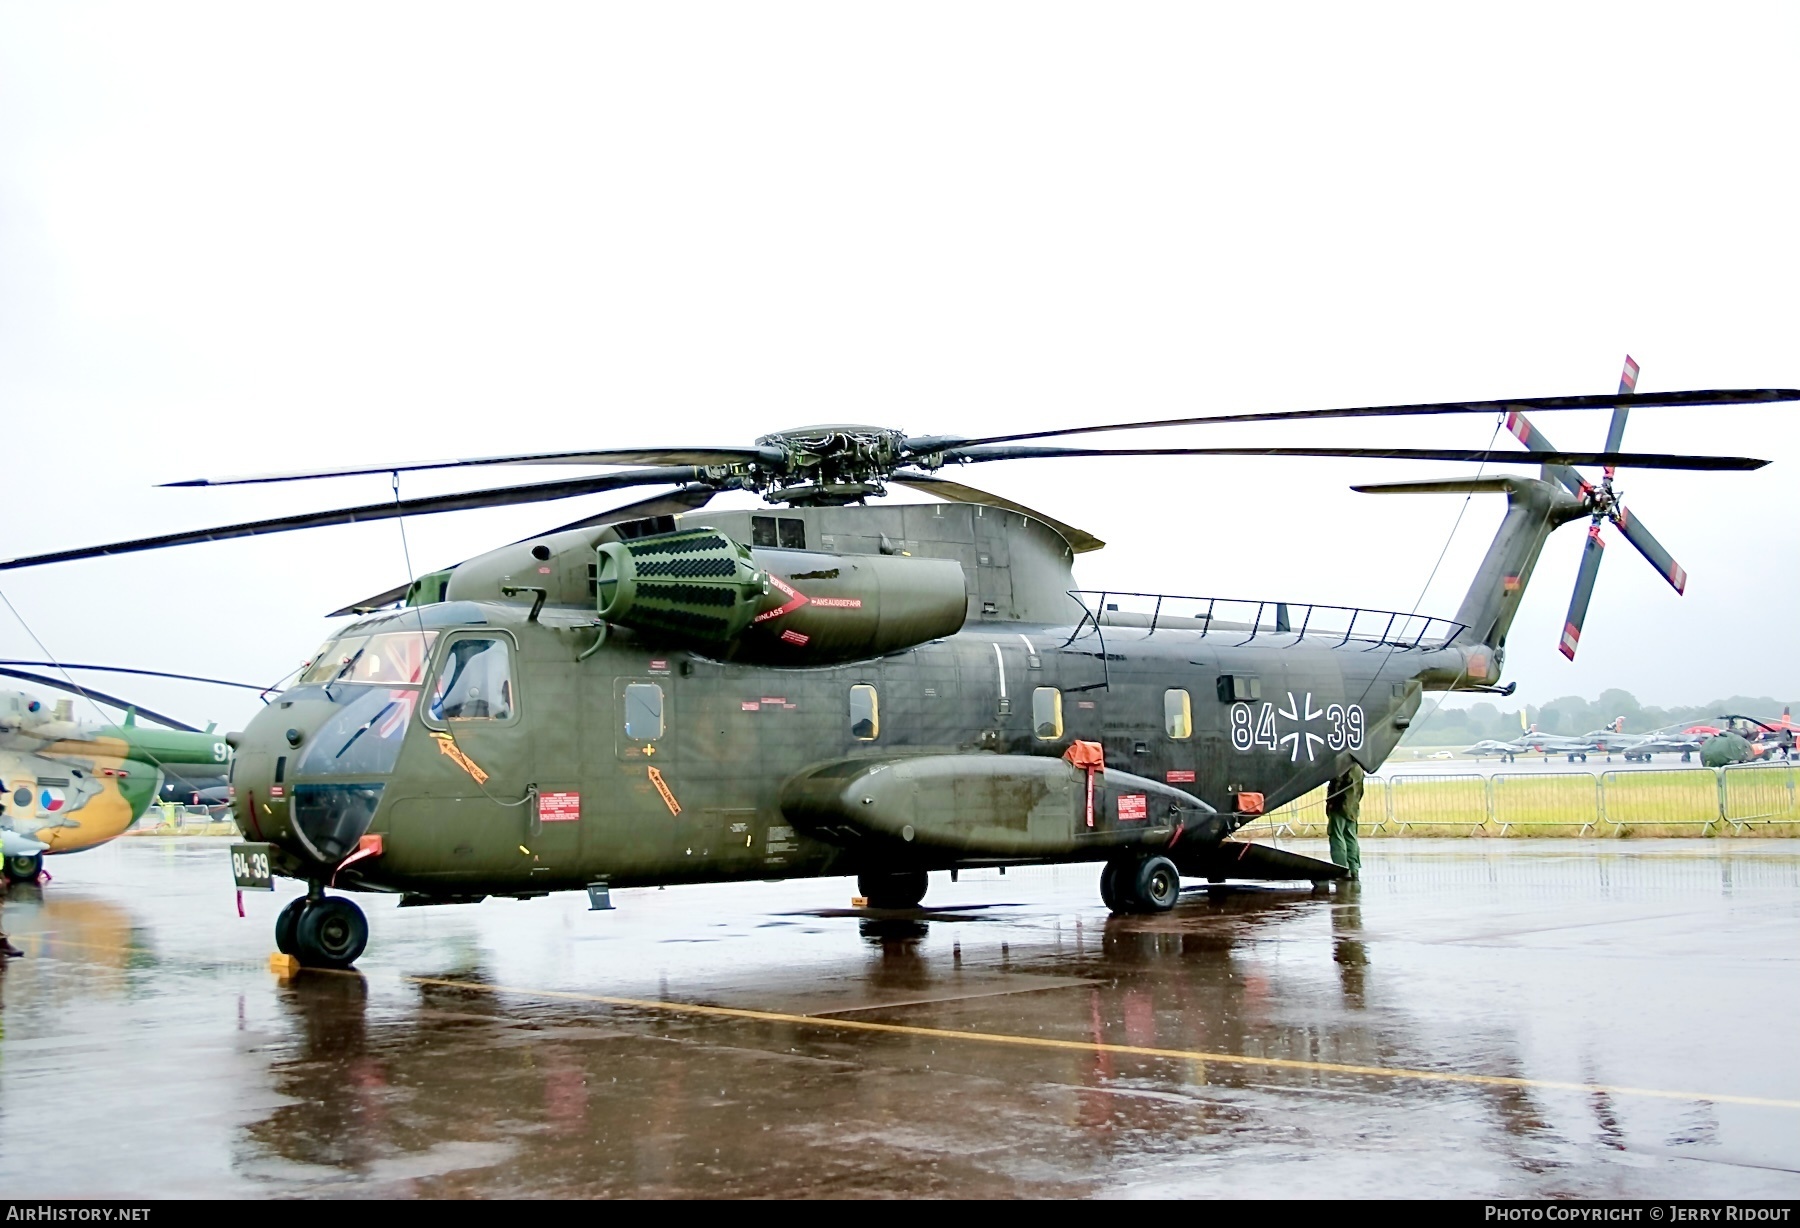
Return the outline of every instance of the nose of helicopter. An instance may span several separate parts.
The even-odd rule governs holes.
[[[323,698],[278,701],[257,714],[238,737],[233,777],[233,807],[240,829],[249,837],[265,840],[306,861],[334,866],[354,849],[371,824],[385,786],[385,773],[393,764],[357,764],[362,767],[384,769],[377,772],[359,771],[355,780],[297,783],[296,776],[317,776],[320,756],[316,751],[346,717],[356,720],[355,701],[344,705]]]

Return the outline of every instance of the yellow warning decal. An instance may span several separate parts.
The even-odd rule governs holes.
[[[449,757],[461,767],[480,785],[488,781],[488,774],[482,769],[457,746],[452,735],[446,732],[434,732],[430,735],[436,740],[441,753]]]
[[[672,815],[677,816],[681,813],[681,807],[658,769],[654,765],[647,768],[650,780],[657,790]]]

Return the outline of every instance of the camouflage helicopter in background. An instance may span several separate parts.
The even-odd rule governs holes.
[[[49,703],[23,691],[0,691],[0,867],[9,881],[36,881],[46,856],[84,851],[121,836],[155,801],[207,797],[226,801],[231,752],[227,739],[210,725],[204,730],[73,681],[34,671],[40,668],[95,670],[218,683],[222,680],[103,666],[61,666],[50,662],[0,661],[0,675],[74,694],[125,713],[119,723],[95,725],[76,721],[72,699]],[[139,725],[140,716],[165,727]]]
[[[309,884],[276,921],[277,944],[309,966],[347,967],[368,941],[362,910],[327,887],[394,893],[403,907],[584,889],[604,908],[611,887],[853,874],[875,908],[917,906],[932,870],[1086,861],[1099,864],[1101,897],[1117,912],[1168,910],[1184,876],[1321,880],[1343,873],[1330,863],[1226,838],[1263,811],[1387,756],[1418,709],[1422,690],[1494,689],[1509,629],[1548,533],[1576,519],[1612,519],[1679,590],[1682,574],[1605,482],[1587,484],[1571,465],[1749,471],[1762,460],[1619,453],[1617,435],[1627,407],[1743,404],[1800,399],[1800,390],[1767,389],[1555,398],[1224,415],[974,438],[917,436],[875,426],[822,426],[767,435],[746,447],[599,450],[341,470],[237,482],[537,463],[645,468],[277,519],[5,561],[5,569],[370,519],[547,500],[651,484],[673,490],[486,553],[345,608],[359,615],[233,741],[236,818],[249,841],[232,853],[239,886],[270,886],[276,874]],[[1369,457],[1541,465],[1541,476],[1486,476],[1358,487],[1373,492],[1492,492],[1508,497],[1506,516],[1454,619],[1286,602],[1082,592],[1072,560],[1103,543],[1065,522],[942,476],[946,467],[1005,460],[1140,455]],[[1529,450],[1346,448],[1092,448],[1043,444],[1052,437],[1203,423],[1505,413]],[[1616,424],[1605,452],[1556,452],[1525,421],[1527,411],[1611,408]],[[891,483],[938,495],[944,503],[869,506]],[[761,493],[769,511],[705,509],[728,489]]]

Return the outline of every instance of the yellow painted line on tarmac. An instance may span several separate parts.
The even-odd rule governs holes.
[[[669,1013],[804,1026],[821,1029],[910,1036],[928,1039],[1090,1053],[1101,1053],[1258,1068],[1484,1086],[1581,1092],[1682,1101],[1698,1101],[1800,1110],[1800,1100],[1631,1087],[1506,1076],[1387,1067],[1118,1044],[990,1032],[981,1032],[668,1001],[626,998],[567,991],[515,987],[447,979],[408,976],[404,979],[415,984],[504,995],[575,1001]]]

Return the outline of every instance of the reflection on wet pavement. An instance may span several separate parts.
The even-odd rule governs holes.
[[[1271,889],[1190,890],[1172,915],[1110,920],[1097,901],[1093,867],[934,877],[929,912],[875,915],[847,908],[848,880],[616,892],[617,912],[589,913],[581,896],[403,910],[367,897],[373,937],[359,973],[270,976],[272,916],[292,891],[251,897],[238,920],[222,842],[127,840],[57,862],[53,884],[12,890],[4,925],[30,954],[0,975],[0,1171],[18,1195],[961,1195],[1328,1194],[1792,1196],[1800,1190],[1800,1062],[1788,1040],[1800,1000],[1800,841],[1377,841],[1366,848],[1365,882],[1328,894]]]

